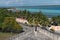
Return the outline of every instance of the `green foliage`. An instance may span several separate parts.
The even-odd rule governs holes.
[[[54,29],[50,29],[51,33],[52,32],[56,31]]]
[[[39,25],[37,24],[46,25],[46,27],[49,23],[48,18],[41,12],[37,12],[32,14],[31,15],[28,20],[28,21],[34,24]]]
[[[21,25],[18,25],[18,23],[16,23],[15,18],[18,17],[25,17],[28,21],[30,24],[34,24],[38,25],[39,24],[44,25],[48,25],[49,23],[48,18],[41,12],[30,12],[26,10],[18,12],[15,12],[9,11],[5,8],[1,8],[0,11],[0,25],[2,26],[0,26],[3,30],[7,29],[8,30],[13,30],[11,29],[17,30],[21,30],[23,28],[19,26]]]
[[[2,29],[4,32],[4,30],[8,31],[12,30],[17,31],[21,31],[22,29],[22,27],[16,22],[14,17],[5,17],[4,21],[2,25]]]
[[[54,21],[58,23],[59,26],[60,24],[60,16],[54,16],[53,18],[52,16],[52,21]]]

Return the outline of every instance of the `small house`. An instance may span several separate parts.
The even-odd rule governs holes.
[[[16,18],[16,20],[17,22],[25,24],[25,23],[28,24],[28,21],[26,19],[20,18]]]

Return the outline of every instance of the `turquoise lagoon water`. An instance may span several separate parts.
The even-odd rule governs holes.
[[[60,7],[49,7],[43,8],[44,7],[40,8],[36,7],[38,8],[34,7],[36,8],[28,7],[30,8],[25,7],[27,8],[22,7],[24,8],[15,8],[18,10],[26,10],[32,12],[37,12],[41,11],[41,12],[49,17],[56,16],[60,15]]]

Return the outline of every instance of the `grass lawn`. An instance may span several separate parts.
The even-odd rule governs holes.
[[[9,33],[4,33],[0,32],[0,40],[8,40],[8,38],[14,35],[15,35],[17,34]]]

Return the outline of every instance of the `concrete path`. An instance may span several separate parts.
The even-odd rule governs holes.
[[[38,29],[38,31],[33,31],[36,29],[33,27],[34,28],[27,26],[20,24],[23,26],[23,30],[24,30],[26,31],[22,33],[10,38],[10,40],[52,40],[52,39],[44,34],[40,33]]]

